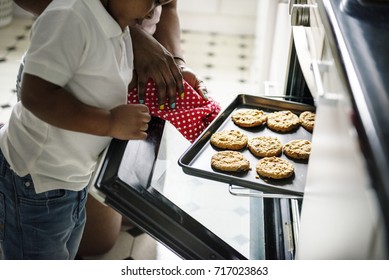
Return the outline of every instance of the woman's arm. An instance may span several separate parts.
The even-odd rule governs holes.
[[[137,27],[131,27],[131,35],[133,44],[134,58],[134,68],[135,70],[132,81],[129,87],[131,89],[136,86],[138,91],[139,100],[144,100],[147,85],[149,78],[152,78],[156,85],[158,94],[158,102],[161,109],[167,99],[171,108],[174,108],[177,92],[180,94],[184,92],[183,78],[172,56],[165,47],[160,44],[154,37]]]
[[[173,56],[182,58],[181,41],[180,43],[181,36],[181,32],[178,14],[177,11],[177,0],[173,0],[167,4],[162,6],[162,12],[160,20],[155,31],[154,36]],[[180,61],[175,61],[179,64]]]
[[[15,3],[22,8],[27,11],[36,15],[37,15],[41,14],[46,7],[50,4],[51,0],[14,0]]]
[[[129,88],[137,87],[140,101],[144,99],[147,82],[150,76],[156,83],[159,100],[159,105],[161,105],[168,99],[170,105],[174,104],[177,90],[182,98],[183,88],[182,77],[198,92],[207,100],[207,90],[204,84],[190,68],[186,67],[181,48],[181,32],[177,8],[177,0],[174,0],[162,6],[161,18],[156,26],[156,30],[152,37],[147,34],[139,28],[132,28],[131,33],[133,40],[134,53],[135,55],[134,61],[135,71],[133,80]]]
[[[167,99],[171,108],[174,108],[175,101],[177,97],[177,90],[180,96],[184,91],[183,80],[180,70],[177,65],[180,62],[176,60],[172,56],[182,56],[180,41],[180,29],[177,11],[177,0],[174,0],[162,6],[162,13],[153,36],[149,35],[141,28],[132,28],[131,33],[133,40],[135,73],[130,88],[137,86],[139,99],[144,100],[147,82],[149,78],[152,78],[156,84],[158,95],[159,105],[162,110],[163,105]]]
[[[207,99],[207,89],[205,83],[200,79],[198,77],[196,73],[186,66],[185,58],[183,56],[181,45],[181,30],[177,8],[177,0],[173,0],[167,4],[162,6],[162,12],[160,20],[161,21],[157,24],[157,28],[154,37],[172,54],[175,59],[176,64],[180,66],[181,72],[184,79],[205,99]]]

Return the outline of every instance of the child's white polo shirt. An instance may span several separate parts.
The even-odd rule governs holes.
[[[123,32],[118,24],[107,12],[99,0],[72,0],[66,1],[54,0],[36,21],[31,32],[31,43],[25,58],[25,72],[36,76],[65,88],[84,103],[101,108],[110,109],[127,102],[128,85],[132,77],[133,65],[133,58],[131,38],[128,29]],[[86,186],[94,169],[99,154],[109,143],[111,138],[97,136],[60,129],[43,122],[32,114],[20,102],[14,106],[7,128],[1,130],[0,141],[1,149],[14,171],[20,176],[31,174],[38,193],[54,189],[80,190]]]

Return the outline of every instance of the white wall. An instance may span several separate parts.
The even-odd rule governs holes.
[[[238,1],[234,0],[178,0],[178,7],[180,15],[181,26],[183,30],[210,32],[216,32],[228,34],[235,34],[254,35],[255,33],[257,5],[259,0],[242,0]]]
[[[259,90],[266,95],[284,95],[285,89],[287,70],[287,65],[289,60],[289,56],[291,40],[291,30],[290,17],[288,11],[288,3],[284,0],[259,0],[257,8],[256,29],[256,38],[253,68],[253,75],[260,86]]]

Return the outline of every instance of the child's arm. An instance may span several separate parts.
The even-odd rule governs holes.
[[[49,124],[63,129],[86,133],[101,136],[110,136],[115,138],[124,140],[131,139],[145,139],[147,135],[146,131],[151,118],[147,106],[139,104],[124,104],[114,108],[111,110],[107,110],[87,105],[79,101],[73,94],[58,86],[33,75],[28,74],[24,74],[22,82],[21,93],[21,101],[26,108],[39,118]]]

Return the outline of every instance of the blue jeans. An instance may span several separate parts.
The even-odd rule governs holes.
[[[85,206],[87,195],[87,189],[78,192],[65,190],[55,190],[37,194],[35,193],[34,186],[30,176],[20,177],[12,171],[0,150],[0,258],[7,259],[44,259],[63,260],[75,258],[82,235],[86,219]]]

